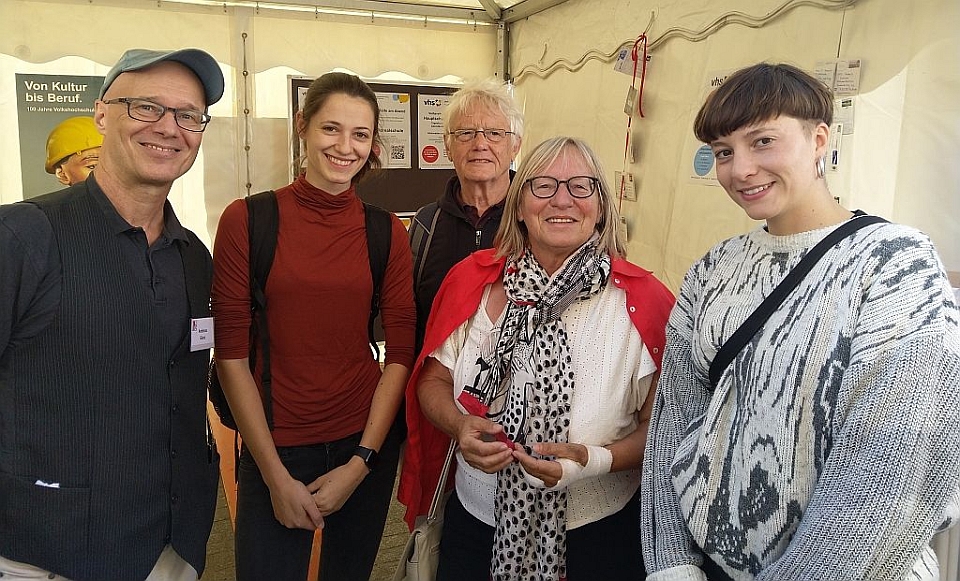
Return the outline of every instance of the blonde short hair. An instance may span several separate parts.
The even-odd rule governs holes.
[[[625,253],[625,242],[619,228],[619,214],[612,198],[612,191],[599,158],[585,142],[577,138],[560,136],[549,139],[536,146],[522,161],[512,181],[506,197],[501,224],[494,243],[498,257],[506,256],[511,259],[520,256],[529,243],[529,236],[526,226],[519,220],[522,197],[525,193],[527,180],[537,175],[555,162],[568,147],[580,154],[599,183],[598,197],[599,205],[599,213],[596,229],[599,236],[598,247],[604,249],[613,257],[623,257]]]

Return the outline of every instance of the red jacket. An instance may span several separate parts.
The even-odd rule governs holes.
[[[455,330],[475,313],[479,307],[485,287],[501,278],[506,258],[495,258],[496,249],[486,249],[474,253],[453,267],[438,291],[427,324],[423,348],[415,365],[406,389],[406,413],[408,432],[397,498],[408,507],[404,517],[412,531],[417,516],[427,514],[450,440],[449,436],[435,427],[421,412],[416,388],[424,360]],[[664,348],[666,323],[675,300],[673,294],[649,272],[622,259],[616,258],[612,261],[611,282],[625,291],[628,314],[655,362],[660,367]]]

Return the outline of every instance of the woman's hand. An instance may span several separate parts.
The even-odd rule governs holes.
[[[304,484],[287,475],[285,479],[270,487],[270,497],[275,517],[281,524],[288,528],[298,528],[312,531],[323,527],[323,517],[312,498],[309,490]]]
[[[323,516],[328,516],[340,509],[353,493],[368,473],[369,469],[360,457],[354,456],[345,464],[331,470],[318,478],[307,486],[308,490],[313,493],[313,499],[316,507]]]
[[[511,449],[504,443],[496,439],[496,435],[503,432],[502,426],[486,418],[463,414],[457,435],[461,453],[465,461],[473,467],[487,473],[495,473],[510,464],[513,460]]]
[[[422,411],[432,423],[458,441],[463,458],[470,466],[488,473],[494,473],[502,469],[513,461],[510,448],[504,443],[497,440],[496,436],[503,433],[502,426],[484,417],[465,414],[454,404],[453,393],[453,382],[451,371],[434,358],[428,357],[424,363],[417,389],[417,395]]]
[[[275,518],[286,528],[298,528],[313,531],[323,526],[323,518],[305,485],[292,477],[280,459],[265,418],[262,400],[250,370],[247,358],[239,359],[217,359],[217,371],[246,448],[255,462],[269,491]]]
[[[526,453],[523,447],[518,445],[512,455],[529,475],[542,481],[545,487],[550,488],[556,486],[563,476],[563,466],[556,460],[548,460],[538,459]],[[582,466],[587,464],[589,457],[587,449],[583,444],[563,443],[539,443],[532,446],[533,450],[541,456],[552,456],[558,459],[563,458],[573,461]]]

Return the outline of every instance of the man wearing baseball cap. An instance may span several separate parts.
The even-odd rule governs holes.
[[[216,499],[219,460],[206,420],[206,370],[213,337],[208,301],[212,271],[209,252],[199,239],[180,224],[167,198],[173,183],[194,164],[209,117],[206,109],[222,97],[225,82],[216,60],[201,50],[154,51],[128,50],[108,73],[95,108],[94,121],[103,138],[98,165],[86,180],[52,194],[0,207],[0,417],[0,577],[93,580],[195,581],[203,570]]]

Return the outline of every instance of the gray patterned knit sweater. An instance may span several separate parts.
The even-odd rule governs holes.
[[[957,518],[957,493],[960,482],[960,334],[957,305],[933,245],[924,234],[899,224],[878,224],[859,230],[827,253],[725,371],[714,394],[709,393],[708,367],[719,348],[809,249],[833,228],[777,237],[760,229],[717,245],[688,272],[668,325],[667,344],[645,458],[643,481],[644,555],[651,581],[705,579],[699,566],[705,553],[736,580],[892,580],[935,578],[938,563],[928,545],[931,535]]]

